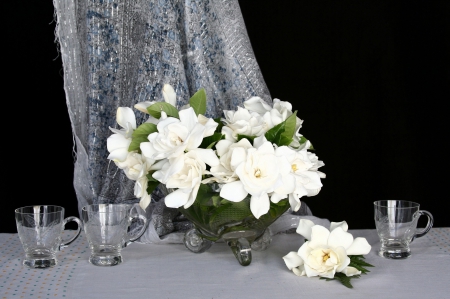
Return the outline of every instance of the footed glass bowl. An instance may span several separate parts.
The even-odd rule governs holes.
[[[195,202],[187,209],[179,208],[179,211],[189,220],[194,224],[194,228],[186,232],[184,238],[184,244],[191,251],[195,253],[202,253],[209,249],[213,243],[221,239],[229,245],[237,260],[242,266],[246,266],[250,264],[252,259],[251,250],[265,250],[271,241],[271,236],[268,227],[285,212],[289,209],[290,205],[287,199],[283,200],[276,204],[271,202],[269,212],[257,219],[253,215],[250,209],[250,196],[246,197],[242,202],[231,202],[220,197],[218,193],[214,193],[209,196],[198,196]]]

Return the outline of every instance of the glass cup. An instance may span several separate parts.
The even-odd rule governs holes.
[[[19,208],[15,210],[15,217],[18,234],[25,253],[25,257],[22,264],[30,268],[46,268],[55,266],[57,263],[56,252],[72,243],[79,235],[81,230],[82,224],[79,218],[73,217],[64,218],[65,209],[63,207],[50,205],[38,205],[34,206],[28,206]],[[66,240],[62,240],[62,233],[66,224],[71,221],[77,222],[78,227],[73,237]]]
[[[133,212],[133,207],[125,204],[93,204],[82,207],[82,219],[85,233],[91,249],[91,255],[89,259],[90,263],[97,266],[113,266],[118,265],[123,262],[121,253],[122,249],[139,238],[145,231],[147,227],[147,218],[139,213]],[[139,231],[130,237],[129,230],[131,224],[133,220],[137,221],[141,220],[142,226]]]
[[[424,210],[420,210],[420,205],[414,202],[399,200],[382,200],[374,202],[374,214],[376,229],[380,239],[381,245],[380,249],[378,253],[381,257],[392,259],[403,259],[411,256],[410,243],[416,238],[422,237],[432,228],[434,219],[431,213]],[[418,218],[423,215],[428,216],[428,221],[426,227],[420,230],[417,229]]]

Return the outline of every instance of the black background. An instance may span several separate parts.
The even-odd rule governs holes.
[[[373,201],[383,199],[414,200],[435,216],[435,227],[450,226],[448,186],[449,132],[447,106],[450,99],[450,1],[241,1],[240,5],[254,52],[272,97],[291,102],[304,122],[300,132],[313,143],[317,155],[326,165],[320,169],[328,176],[322,180],[324,187],[317,196],[303,199],[310,207],[315,216],[336,221],[346,220],[351,229],[373,228]],[[53,3],[48,1],[30,1],[20,5],[2,1],[4,37],[2,44],[3,68],[3,134],[3,207],[0,232],[16,233],[13,208],[35,204],[54,204],[66,207],[66,216],[78,216],[77,201],[73,187],[73,143],[62,78],[62,65],[54,35],[55,25]]]

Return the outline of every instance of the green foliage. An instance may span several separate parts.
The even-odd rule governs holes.
[[[364,261],[364,256],[360,255],[349,255],[350,261],[350,262],[349,266],[353,267],[359,270],[362,274],[366,274],[370,271],[365,268],[366,267],[374,267],[374,266]],[[345,286],[349,288],[353,288],[352,284],[351,284],[350,280],[354,278],[360,278],[361,275],[347,276],[343,273],[335,273],[334,278],[328,278],[322,277],[319,279],[323,279],[328,281],[333,280],[337,280],[343,284]]]
[[[285,132],[282,134],[287,138],[291,138],[294,136],[296,127],[297,111],[294,111],[294,113],[288,117],[285,121]]]
[[[206,93],[204,89],[205,88],[201,88],[191,97],[189,101],[190,107],[192,107],[194,110],[197,116],[200,114],[204,115],[206,112]]]
[[[149,123],[145,123],[141,125],[135,130],[134,131],[132,135],[132,140],[129,146],[128,150],[129,152],[137,150],[140,154],[141,153],[140,148],[140,143],[143,142],[148,142],[148,135],[152,133],[157,131],[157,128],[155,124]]]
[[[214,120],[217,124],[218,122],[218,125],[215,131],[216,132],[220,132],[218,133],[222,132],[222,128],[224,125],[221,119],[221,117],[217,117],[219,118],[215,118]]]
[[[223,135],[220,133],[214,133],[213,135],[206,137],[203,139],[201,145],[200,144],[199,148],[209,149],[213,147],[218,141],[225,138],[225,135]]]
[[[179,118],[179,116],[177,108],[170,104],[165,102],[158,102],[148,107],[147,108],[147,112],[148,110],[149,114],[158,119],[161,117],[161,111],[164,111],[167,115],[168,116],[172,117]]]
[[[374,267],[374,266],[364,261],[364,256],[360,255],[351,255],[350,258],[350,262],[349,266],[353,267],[359,270],[363,274],[365,274],[370,271],[363,267]]]
[[[342,273],[335,273],[334,278],[329,278],[321,277],[320,279],[326,280],[327,281],[334,280],[338,280],[342,284],[348,288],[353,288],[353,287],[350,281],[353,278],[358,278],[361,276],[359,275],[351,276],[349,277]]]
[[[151,171],[147,174],[148,184],[147,189],[146,189],[148,194],[152,194],[152,193],[157,187],[157,186],[161,183],[152,177],[154,176],[152,176],[155,171],[154,169],[153,171]]]

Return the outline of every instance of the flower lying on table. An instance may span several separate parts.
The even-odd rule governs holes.
[[[363,256],[369,253],[372,248],[365,238],[358,237],[354,239],[352,235],[347,232],[348,226],[345,221],[337,223],[331,221],[330,230],[320,225],[315,225],[312,221],[305,219],[301,219],[297,228],[296,232],[305,237],[306,241],[297,252],[291,252],[283,257],[286,266],[298,276],[304,276],[313,277],[318,276],[322,279],[331,280],[338,280],[345,286],[349,288],[353,287],[350,282],[350,278],[359,278],[361,274],[365,274],[369,271],[364,267],[373,267],[373,265],[366,263]]]
[[[139,198],[141,207],[145,209],[150,203],[150,194],[160,183],[173,190],[164,200],[167,207],[188,209],[206,189],[219,193],[216,203],[240,202],[251,195],[250,209],[256,220],[268,213],[272,204],[284,204],[288,201],[295,212],[300,208],[300,197],[305,196],[315,196],[322,187],[321,179],[326,176],[317,169],[324,165],[311,150],[312,144],[298,132],[303,121],[298,118],[290,103],[274,99],[272,107],[258,97],[252,97],[244,102],[244,107],[239,107],[234,111],[225,109],[223,117],[214,119],[205,117],[206,107],[206,94],[204,88],[198,91],[190,98],[189,105],[176,109],[176,94],[172,86],[165,84],[162,91],[165,102],[147,102],[137,103],[134,107],[140,111],[150,115],[146,122],[137,126],[135,115],[132,109],[127,107],[118,107],[116,119],[122,129],[110,128],[113,133],[107,140],[108,158],[124,171],[128,178],[135,181],[134,195]]]

